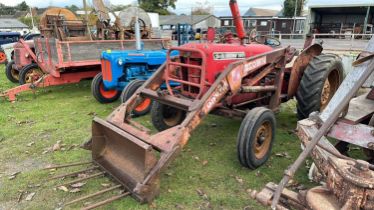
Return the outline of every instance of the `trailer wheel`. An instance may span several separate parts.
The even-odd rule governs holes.
[[[275,130],[275,126],[276,122],[274,114],[271,110],[263,107],[256,107],[248,112],[245,117],[241,124],[238,135],[237,142],[237,150],[238,158],[242,166],[254,169],[265,163],[268,159],[271,153],[272,146],[274,141]]]
[[[0,64],[1,64],[5,63],[7,59],[6,56],[5,52],[2,50],[0,50]]]
[[[105,103],[111,103],[115,101],[120,97],[121,93],[120,91],[116,90],[105,90],[104,87],[102,75],[102,73],[98,73],[94,78],[92,81],[91,86],[91,91],[95,99],[99,102],[104,104]]]
[[[32,63],[30,64],[25,66],[20,70],[19,77],[19,81],[20,85],[21,85],[34,82],[41,78],[44,74],[41,69],[40,69],[36,63]]]
[[[143,85],[145,81],[143,80],[133,80],[128,84],[122,92],[121,97],[121,102],[124,103],[137,91],[137,89]],[[148,98],[146,98],[136,107],[135,108],[132,113],[136,116],[142,116],[148,114],[151,109],[152,104],[152,100]]]
[[[186,112],[182,110],[166,105],[156,101],[154,101],[152,105],[151,113],[152,123],[153,125],[158,131],[162,131],[168,129],[177,125],[181,123],[184,119],[186,115]]]
[[[322,54],[313,58],[305,70],[296,93],[297,105],[297,114],[299,120],[309,117],[309,114],[315,111],[320,111],[324,109],[335,93],[340,85],[343,79],[343,67],[341,59],[337,55],[331,54]]]
[[[18,83],[19,81],[19,71],[13,68],[14,61],[10,61],[6,66],[6,76],[8,80],[14,83]]]

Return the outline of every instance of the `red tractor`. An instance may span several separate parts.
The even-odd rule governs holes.
[[[230,5],[239,38],[238,43],[228,44],[204,43],[192,43],[178,47],[174,47],[169,50],[167,61],[136,92],[131,98],[121,105],[105,120],[98,118],[93,119],[92,140],[85,145],[92,150],[93,162],[112,176],[134,197],[142,202],[150,202],[159,192],[160,172],[167,167],[187,143],[192,132],[206,116],[210,113],[243,119],[237,138],[237,147],[238,159],[243,166],[253,169],[263,165],[269,157],[275,136],[275,119],[274,112],[278,111],[280,104],[296,97],[299,118],[305,118],[313,111],[319,110],[325,106],[339,86],[343,78],[342,62],[337,55],[321,54],[322,48],[318,43],[305,49],[296,57],[296,50],[290,47],[273,48],[265,44],[274,44],[276,40],[268,39],[262,44],[244,44],[245,35],[242,20],[235,0],[231,0]],[[133,110],[149,97],[153,100],[152,114],[152,122],[159,132],[151,133],[148,129],[131,119]],[[179,56],[175,57],[170,56],[171,51],[179,51]],[[179,87],[172,87],[170,83],[180,83]],[[164,84],[167,89],[160,89]]]

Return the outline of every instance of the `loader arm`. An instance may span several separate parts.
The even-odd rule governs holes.
[[[237,93],[241,91],[242,79],[248,75],[258,72],[258,79],[267,75],[261,72],[275,71],[280,79],[274,83],[275,92],[271,99],[270,108],[275,108],[279,105],[282,80],[285,69],[285,64],[290,54],[290,48],[282,48],[230,64],[219,76],[206,92],[200,98],[192,99],[180,97],[170,94],[161,94],[157,91],[163,83],[168,82],[165,75],[166,69],[165,64],[146,82],[137,91],[126,103],[122,104],[105,120],[97,118],[93,119],[92,152],[93,161],[130,191],[135,198],[142,202],[151,202],[159,192],[159,180],[160,172],[174,160],[188,141],[192,132],[209,112],[215,109],[223,98],[228,95]],[[131,111],[144,100],[144,98],[149,98],[186,111],[186,116],[182,123],[178,125],[152,135],[146,128],[131,120]]]

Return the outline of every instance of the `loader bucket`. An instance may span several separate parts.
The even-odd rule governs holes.
[[[157,164],[157,151],[152,148],[153,147],[138,138],[106,121],[96,117],[93,121],[92,132],[92,156],[94,163],[124,186],[127,190],[131,192],[134,197],[141,202],[147,202],[152,200],[159,192],[159,178],[157,177],[144,185],[144,182],[151,169]]]

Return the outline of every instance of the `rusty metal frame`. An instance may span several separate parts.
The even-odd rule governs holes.
[[[281,181],[274,195],[271,205],[272,209],[276,209],[279,200],[281,196],[283,190],[285,186],[288,182],[294,175],[298,169],[307,157],[313,150],[320,140],[322,138],[327,134],[331,127],[337,120],[341,114],[345,109],[349,102],[366,80],[374,71],[374,59],[370,60],[372,61],[367,61],[358,66],[355,67],[347,76],[331,100],[327,106],[319,116],[318,114],[318,125],[319,129],[314,133],[308,137],[310,140],[303,151],[292,165],[285,171],[284,176]],[[369,42],[365,51],[374,52],[374,36]]]

